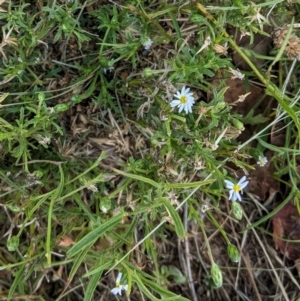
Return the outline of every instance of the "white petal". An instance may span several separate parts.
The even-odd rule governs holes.
[[[178,90],[175,95],[174,96],[174,97],[179,98],[181,97],[181,94]]]
[[[186,104],[189,109],[192,109],[193,105],[194,104],[190,102],[186,102],[188,103]]]
[[[231,181],[225,180],[224,181],[226,185],[227,190],[228,189],[232,189],[234,185]]]
[[[182,105],[179,105],[179,113],[181,113],[184,108],[184,105],[180,104]]]
[[[118,294],[121,296],[122,295],[121,291],[122,289],[118,287],[116,287],[112,289],[111,292],[112,293],[115,295],[119,295]]]
[[[175,107],[179,105],[180,103],[180,101],[178,100],[173,100],[170,104],[171,107]]]
[[[239,192],[236,192],[236,196],[239,201],[241,202],[242,200],[240,195]]]
[[[186,114],[190,113],[189,109],[186,105],[184,108],[184,110]]]
[[[186,88],[185,85],[182,89],[181,93],[186,95],[186,93],[187,95],[190,90],[190,88]]]
[[[122,276],[122,274],[120,271],[117,276],[116,283],[117,284],[119,284],[121,280]]]
[[[229,200],[231,200],[234,192],[235,191],[231,190],[229,192]]]
[[[244,176],[239,180],[238,185],[240,185],[240,187],[245,180],[246,182],[246,176]]]
[[[238,199],[239,193],[238,193],[234,191],[233,192],[233,201],[236,201]]]
[[[248,185],[249,181],[247,181],[245,182],[241,184],[240,185],[242,191],[247,185]]]

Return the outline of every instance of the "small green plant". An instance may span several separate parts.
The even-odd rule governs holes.
[[[25,0],[19,3],[0,1],[0,20],[2,28],[0,55],[1,94],[0,99],[0,197],[0,227],[4,233],[1,245],[0,268],[9,274],[10,283],[3,282],[3,299],[14,300],[19,298],[41,300],[96,300],[101,296],[132,300],[197,300],[203,290],[213,297],[222,296],[223,284],[234,289],[223,298],[246,295],[252,288],[236,288],[243,273],[248,271],[253,282],[272,268],[272,280],[281,279],[273,266],[252,266],[247,259],[252,249],[244,248],[241,231],[252,231],[257,238],[258,226],[275,214],[254,193],[245,193],[255,186],[253,171],[262,169],[261,174],[286,185],[289,194],[279,207],[293,199],[298,200],[299,110],[299,87],[297,80],[299,57],[294,55],[297,36],[293,34],[293,19],[289,28],[282,27],[272,34],[266,26],[274,22],[283,27],[282,17],[298,11],[297,5],[283,1],[183,1],[126,1],[105,4],[101,1],[40,1],[35,5]],[[267,95],[273,98],[265,108],[262,96],[244,110],[236,109],[247,102],[253,82],[260,83]],[[250,46],[257,40],[257,33],[266,38],[276,37],[275,49],[263,55]],[[241,85],[246,91],[229,102],[228,91],[238,90]],[[239,67],[233,57],[238,54],[247,65],[246,71]],[[285,134],[277,144],[268,138],[283,130]],[[269,214],[252,216],[256,210],[253,199],[259,210]],[[267,295],[259,284],[253,291]],[[53,286],[51,293],[45,283],[47,278]],[[245,37],[249,37],[249,43],[239,44]],[[255,256],[266,250],[256,249]],[[272,186],[265,194],[275,192]],[[278,293],[277,286],[270,296]],[[284,294],[285,286],[278,284]],[[273,129],[281,122],[279,129]]]

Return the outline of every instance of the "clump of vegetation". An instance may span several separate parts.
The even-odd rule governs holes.
[[[1,0],[0,5],[2,40],[0,44],[1,104],[0,108],[1,166],[1,224],[2,234],[0,267],[2,271],[0,300],[117,300],[222,300],[268,300],[276,294],[287,300],[296,300],[298,276],[283,271],[285,266],[281,259],[276,260],[270,218],[274,223],[274,233],[278,233],[277,212],[292,200],[298,208],[299,121],[298,116],[299,85],[297,81],[300,44],[295,21],[299,15],[298,4],[287,1],[173,1],[102,1],[92,0],[17,2]],[[288,260],[285,264],[291,267],[298,255],[297,247],[288,253],[275,241],[275,245]],[[289,235],[285,219],[281,224],[282,233]],[[279,236],[284,239],[300,238]]]

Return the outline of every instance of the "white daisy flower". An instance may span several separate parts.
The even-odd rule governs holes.
[[[245,176],[241,178],[237,184],[232,183],[231,181],[225,180],[226,188],[229,189],[229,200],[235,201],[237,200],[242,201],[240,193],[240,190],[242,194],[243,193],[243,189],[248,185],[249,181],[246,181],[246,176]]]
[[[153,42],[149,37],[148,40],[145,42],[143,44],[145,50],[149,50],[153,43]]]
[[[125,285],[120,284],[120,281],[122,277],[122,273],[120,272],[119,271],[116,281],[116,287],[111,290],[111,293],[115,294],[113,295],[118,295],[118,293],[121,297],[123,289],[125,291],[129,290],[128,289],[128,285],[127,284]]]
[[[179,113],[180,113],[184,110],[187,114],[190,113],[192,113],[192,107],[195,102],[195,100],[192,93],[189,93],[190,89],[190,88],[183,87],[181,91],[179,92],[178,90],[174,97],[179,99],[175,99],[170,103],[171,107],[175,107],[178,106],[179,108]]]
[[[268,159],[265,157],[259,156],[257,163],[257,164],[261,167],[265,166],[268,162]]]

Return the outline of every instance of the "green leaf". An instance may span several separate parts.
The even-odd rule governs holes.
[[[179,269],[174,266],[170,266],[168,269],[169,275],[170,275],[174,277],[174,281],[177,283],[186,283],[187,279],[186,278],[181,272]]]
[[[300,154],[300,153],[299,149],[292,149],[284,147],[278,147],[268,143],[263,140],[259,138],[257,138],[257,139],[261,145],[268,149],[269,149],[279,154],[288,153]]]
[[[261,114],[259,114],[255,116],[253,116],[254,111],[252,108],[247,115],[243,118],[241,120],[244,124],[248,124],[253,125],[264,123],[270,120],[270,118],[266,117],[265,117]]]
[[[160,184],[156,182],[149,178],[147,178],[143,176],[138,175],[125,172],[122,171],[114,168],[111,169],[118,174],[120,174],[126,177],[138,180],[139,181],[147,183],[157,188],[160,188],[161,186]]]
[[[104,263],[100,262],[99,264],[98,262],[98,268],[97,266],[94,270],[90,271],[82,276],[84,277],[82,278],[88,277],[97,273],[101,272],[101,274],[104,270],[108,270],[115,262],[114,260],[109,260]]]
[[[10,301],[14,293],[16,288],[19,284],[19,283],[23,281],[23,277],[26,265],[25,264],[21,266],[20,266],[19,270],[15,273],[15,277],[13,283],[12,283],[6,300],[9,301]]]
[[[139,288],[150,300],[155,301],[163,301],[161,300],[168,301],[190,301],[190,300],[183,297],[177,295],[171,292],[157,284],[153,281],[146,278],[141,279],[139,274],[138,276],[136,272],[135,271],[132,275],[133,281],[137,283],[139,287]],[[161,296],[161,299],[156,298],[148,289],[147,286]]]
[[[176,234],[178,235],[179,239],[183,239],[185,236],[185,232],[183,224],[181,219],[178,213],[174,208],[169,201],[170,200],[162,199],[160,200],[166,208],[172,220],[175,227]]]
[[[95,273],[90,279],[88,283],[88,285],[85,292],[83,301],[92,301],[94,293],[94,292],[96,288],[99,283],[100,278],[102,275],[102,271]]]
[[[84,260],[85,260],[87,252],[89,251],[89,248],[87,246],[86,248],[82,250],[78,256],[76,257],[74,261],[70,272],[68,276],[68,281],[67,279],[68,284],[71,283],[71,282],[73,278],[77,272],[78,269],[81,265]]]
[[[85,248],[90,246],[95,243],[95,242],[99,237],[113,228],[118,225],[121,221],[124,215],[124,213],[122,213],[118,215],[114,217],[113,217],[103,224],[101,225],[97,228],[89,233],[85,236],[72,247],[67,253],[68,256],[71,257],[75,255],[79,252]]]
[[[46,252],[47,264],[49,268],[51,265],[51,245],[52,231],[51,233],[52,227],[52,222],[54,205],[57,199],[61,196],[64,186],[65,181],[64,180],[64,174],[63,170],[61,166],[59,166],[60,177],[60,181],[57,187],[51,196],[51,199],[48,211],[48,222],[47,227],[46,246]]]
[[[189,188],[200,187],[206,185],[208,185],[214,182],[216,180],[212,179],[208,179],[208,180],[199,181],[195,182],[185,183],[169,183],[165,184],[165,187],[169,189],[180,188]]]

